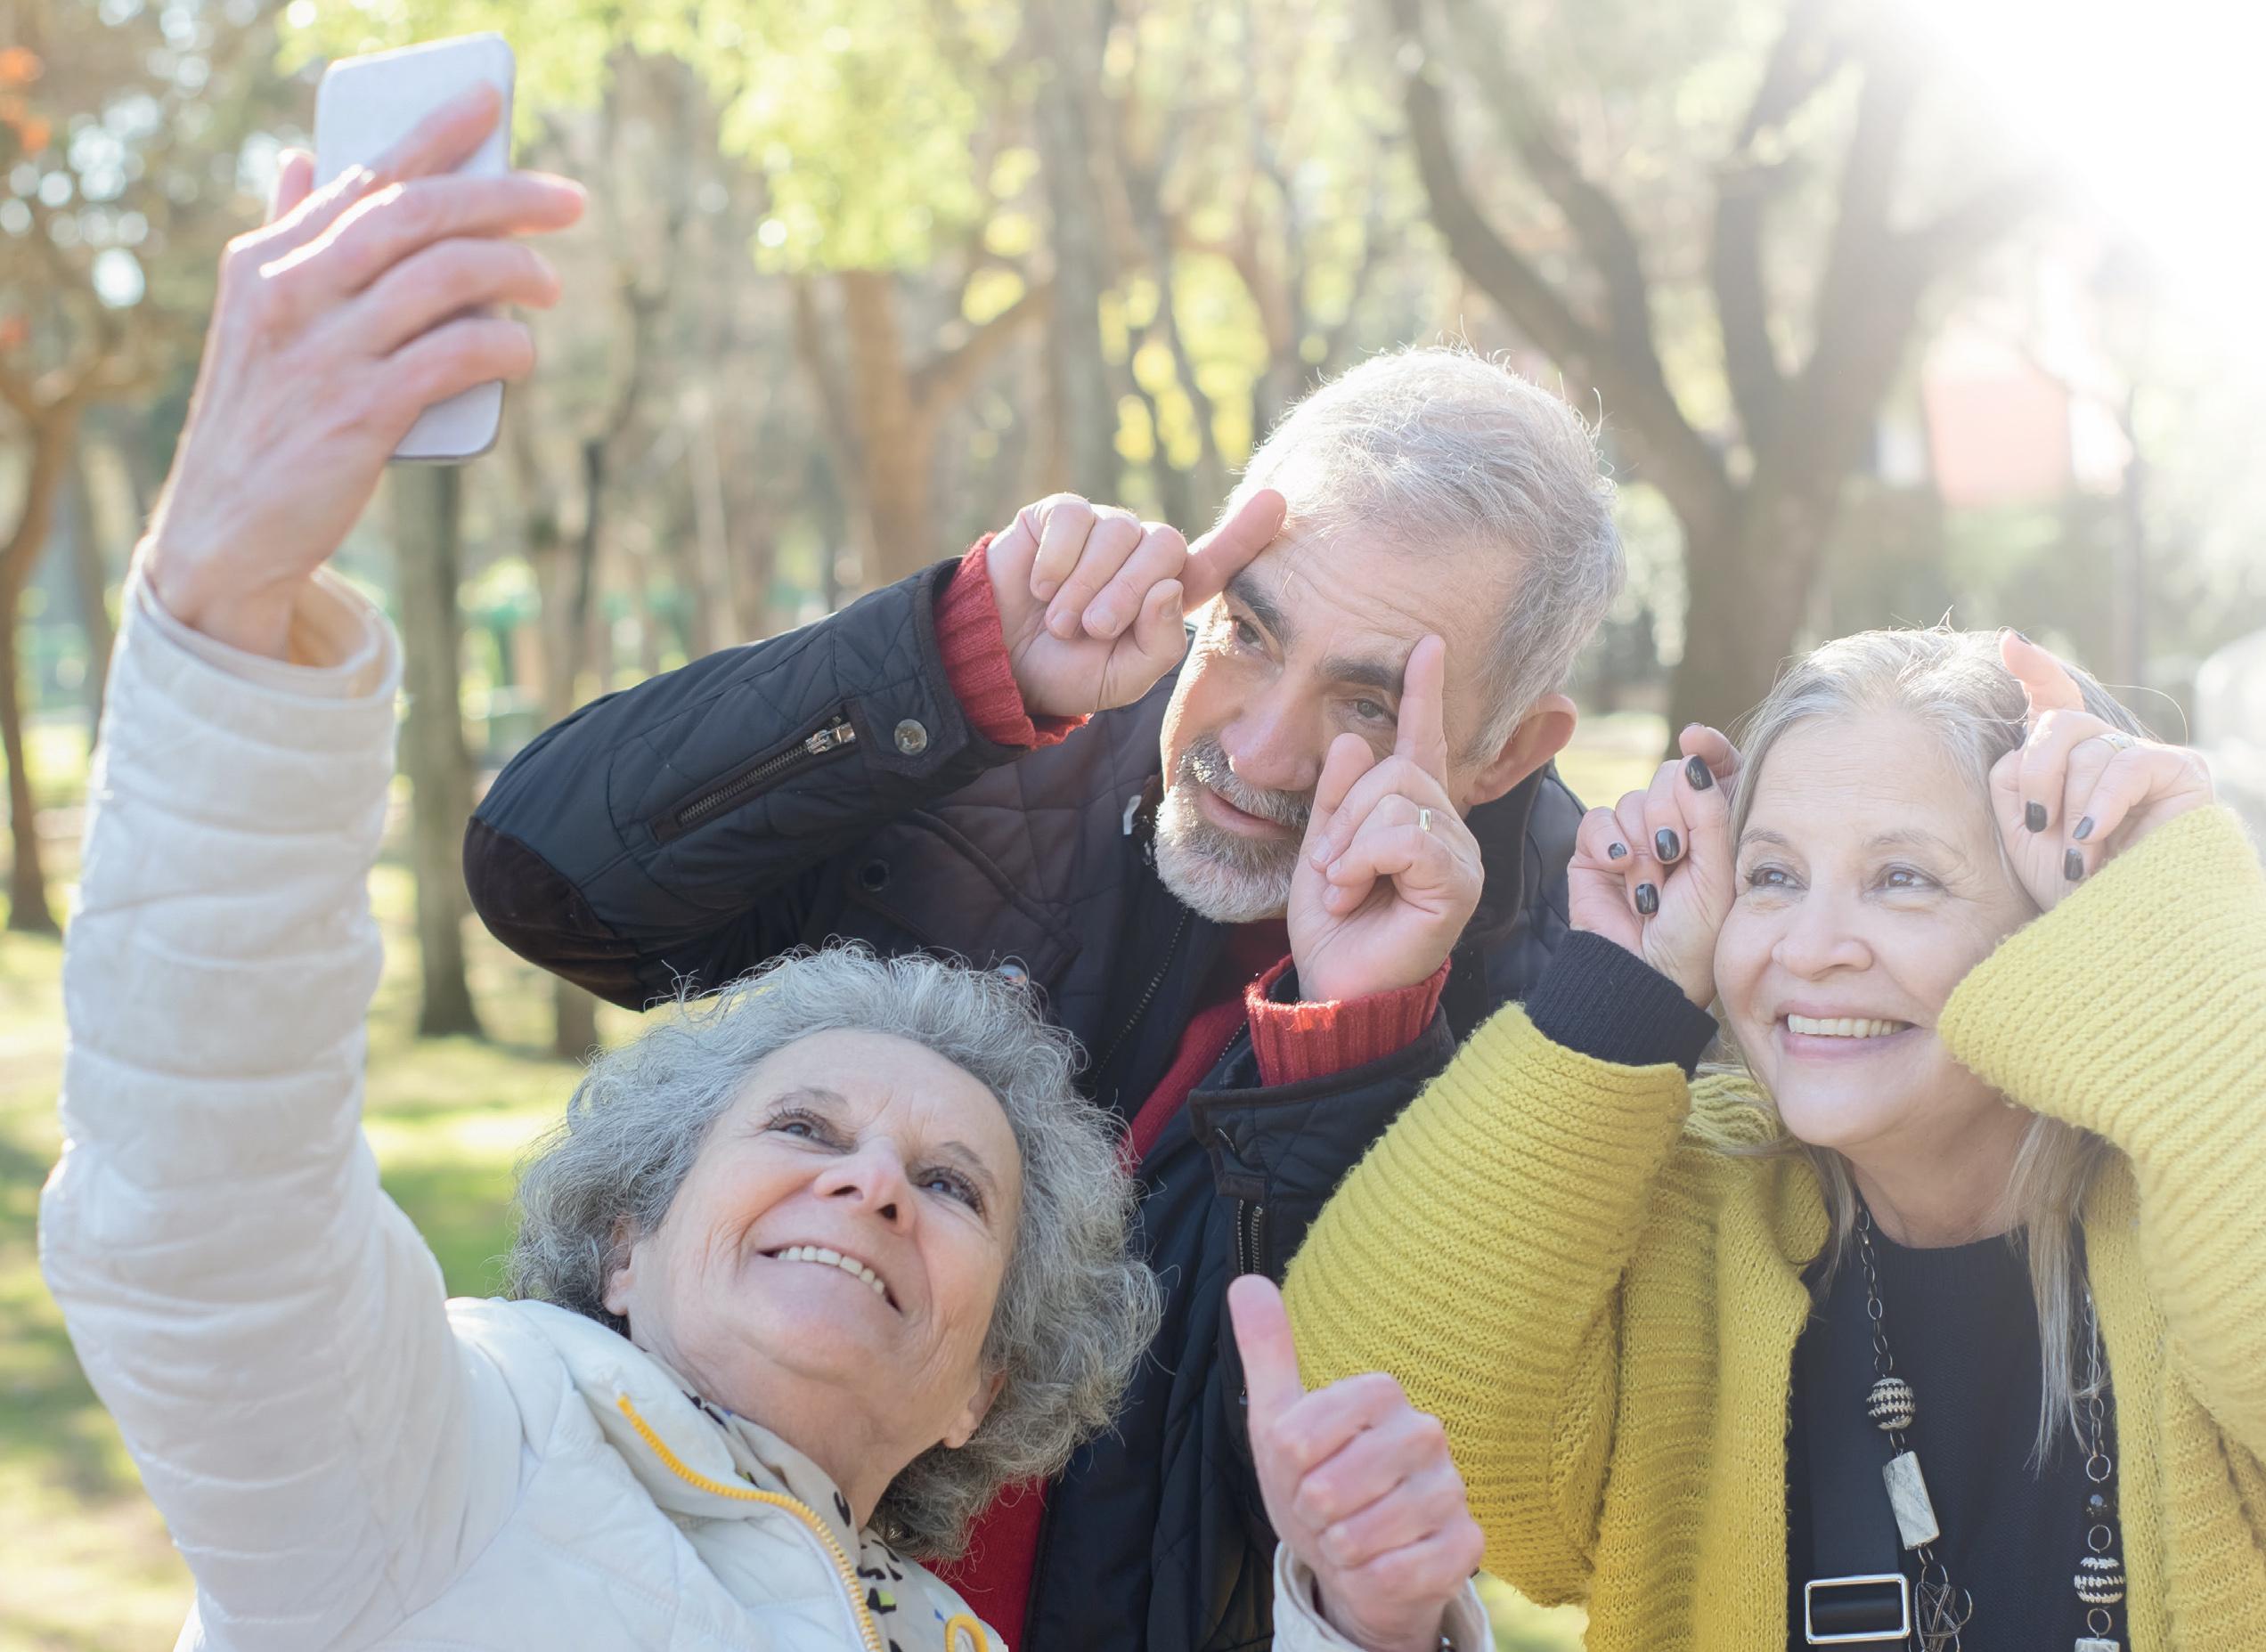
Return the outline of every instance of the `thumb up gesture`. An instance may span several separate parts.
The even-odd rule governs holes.
[[[1227,1301],[1245,1373],[1251,1444],[1269,1518],[1284,1546],[1316,1575],[1322,1614],[1336,1634],[1369,1652],[1437,1652],[1449,1615],[1482,1559],[1483,1542],[1439,1420],[1415,1410],[1394,1378],[1381,1372],[1364,1373],[1308,1394],[1300,1379],[1290,1324],[1278,1290],[1264,1277],[1251,1274],[1232,1282]]]

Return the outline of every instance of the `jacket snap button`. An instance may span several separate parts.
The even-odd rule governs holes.
[[[995,972],[1003,979],[1013,984],[1021,985],[1029,981],[1029,971],[1019,963],[1009,962],[999,964]]]
[[[862,864],[857,875],[860,885],[868,891],[878,891],[886,887],[890,878],[890,867],[884,860],[874,859]]]
[[[928,732],[920,721],[910,719],[899,721],[894,729],[894,741],[901,753],[909,756],[917,755],[925,750],[929,741]]]

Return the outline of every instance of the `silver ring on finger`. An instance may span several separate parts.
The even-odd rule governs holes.
[[[2133,736],[2121,730],[2111,729],[2088,736],[2086,741],[2079,743],[2100,742],[2109,745],[2114,751],[2121,753],[2133,748],[2138,743]]]
[[[1429,834],[1431,830],[1432,811],[1427,807],[1420,807],[1418,812],[1417,825],[1420,831]]]

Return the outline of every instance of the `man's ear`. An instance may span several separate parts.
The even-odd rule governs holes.
[[[1578,713],[1571,699],[1561,692],[1545,696],[1519,723],[1496,753],[1485,763],[1470,785],[1461,807],[1467,811],[1500,798],[1554,757],[1569,743],[1576,727]]]
[[[1002,1371],[991,1373],[982,1380],[971,1396],[966,1412],[950,1425],[941,1443],[950,1449],[958,1449],[965,1445],[984,1420],[1004,1386],[1006,1372]]]

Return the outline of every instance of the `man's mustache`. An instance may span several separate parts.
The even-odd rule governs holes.
[[[1239,810],[1303,834],[1310,817],[1313,793],[1294,793],[1252,788],[1235,775],[1227,756],[1216,739],[1209,736],[1197,737],[1184,753],[1178,766],[1180,777],[1202,784]]]

